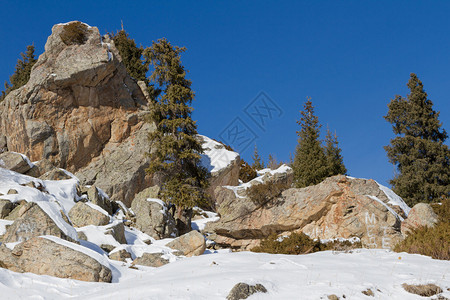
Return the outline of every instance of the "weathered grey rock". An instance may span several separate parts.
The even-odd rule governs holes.
[[[125,231],[124,224],[121,222],[119,222],[115,224],[112,224],[110,228],[109,227],[105,233],[113,236],[115,240],[121,244],[127,244],[127,241],[125,237]]]
[[[132,203],[131,208],[135,214],[136,220],[136,228],[156,239],[171,237],[176,234],[175,220],[168,210],[164,203],[160,200],[151,200],[149,201],[145,198],[146,192],[142,196],[138,194]]]
[[[408,215],[408,218],[403,221],[401,225],[401,230],[402,234],[406,236],[411,231],[420,227],[424,226],[429,227],[433,227],[438,221],[438,217],[435,213],[433,209],[429,204],[423,203],[418,203],[411,209]]]
[[[7,193],[8,195],[17,194],[18,194],[18,191],[15,189],[9,189]]]
[[[27,161],[18,153],[9,152],[5,152],[0,154],[0,167],[13,171],[23,174],[24,174],[31,169],[31,168]]]
[[[109,254],[109,257],[110,259],[124,262],[129,258],[131,258],[131,254],[124,249],[123,249],[116,251]]]
[[[67,278],[85,281],[102,282],[111,282],[112,276],[111,270],[101,264],[96,260],[85,254],[42,237],[33,237],[27,241],[16,245],[12,251],[4,245],[0,246],[0,266],[16,272],[29,272],[41,275],[48,275],[63,278]]]
[[[14,208],[15,206],[12,202],[8,200],[0,199],[0,219],[3,219],[7,217]]]
[[[65,180],[73,178],[70,176],[62,170],[57,168],[55,168],[41,175],[39,178],[45,180]]]
[[[31,202],[22,205],[18,213],[18,217],[14,222],[7,230],[4,236],[4,243],[17,242],[25,241],[36,236],[47,235],[52,235],[69,241],[73,241],[70,237],[69,238],[42,209],[35,203]]]
[[[267,289],[261,284],[251,285],[244,283],[237,283],[232,289],[228,295],[226,299],[229,300],[235,300],[246,299],[250,296],[256,293],[267,293]]]
[[[152,267],[160,267],[164,265],[169,263],[169,260],[166,259],[162,257],[164,253],[144,253],[142,256],[135,259],[132,264],[135,265],[140,265]]]
[[[100,226],[108,224],[110,220],[110,216],[101,212],[98,210],[82,202],[77,202],[71,209],[68,214],[73,226],[78,227],[83,227],[89,225]]]
[[[253,202],[248,198],[237,198],[233,190],[222,187],[216,188],[216,197],[221,199],[217,212],[222,216],[218,222],[206,224],[205,233],[215,233],[214,240],[219,246],[230,247],[237,249],[250,249],[259,244],[260,239],[267,238],[270,234],[297,231],[302,231],[314,238],[326,239],[341,238],[360,238],[363,245],[369,248],[389,248],[402,238],[400,231],[401,216],[396,213],[400,208],[389,204],[389,200],[374,180],[354,179],[342,175],[328,178],[321,183],[317,185],[301,189],[293,188],[285,190],[280,197],[261,207]],[[246,190],[237,188],[238,195],[246,197]]]
[[[196,230],[192,231],[174,239],[173,241],[169,242],[166,246],[173,249],[181,251],[184,255],[189,257],[192,256],[197,256],[203,254],[206,248],[206,244],[204,236]]]

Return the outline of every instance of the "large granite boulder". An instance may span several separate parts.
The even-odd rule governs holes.
[[[176,236],[177,233],[175,220],[164,202],[158,199],[152,198],[147,198],[149,193],[147,189],[138,194],[132,203],[131,208],[135,215],[136,220],[135,223],[135,227],[145,233],[156,239],[172,237]]]
[[[90,225],[99,226],[106,225],[110,222],[110,217],[107,212],[102,209],[94,204],[90,203],[77,202],[71,209],[68,214],[73,226],[78,227],[82,227]]]
[[[438,221],[438,217],[431,206],[426,203],[419,203],[414,205],[410,211],[407,219],[402,222],[401,227],[401,231],[404,236],[408,235],[411,231],[420,227],[433,227]]]
[[[16,272],[29,272],[41,275],[48,275],[63,278],[67,278],[85,281],[102,282],[111,282],[112,276],[111,270],[97,261],[97,260],[86,254],[44,237],[34,237],[17,245],[11,250],[4,245],[0,246],[0,267],[9,269]]]
[[[18,213],[18,217],[11,226],[9,226],[4,236],[3,241],[4,243],[19,242],[25,241],[34,237],[44,235],[52,235],[72,242],[76,236],[76,232],[70,224],[64,224],[60,227],[47,213],[42,210],[38,204],[33,202],[29,202],[22,205]],[[58,222],[65,222],[61,217]],[[73,232],[64,232],[69,230]]]
[[[203,254],[206,248],[206,244],[204,236],[199,232],[194,230],[181,236],[176,238],[172,241],[165,245],[168,247],[180,251],[184,255],[188,257],[193,256],[197,256]]]
[[[249,187],[255,184],[260,184],[263,178],[259,177],[240,187],[220,187],[216,189],[216,197],[220,198],[221,205],[217,208],[221,218],[218,222],[207,224],[205,231],[211,234],[209,238],[214,240],[217,244],[238,249],[249,249],[259,244],[260,239],[267,237],[272,233],[280,233],[296,231],[301,231],[313,238],[325,239],[344,238],[359,238],[365,247],[374,248],[389,248],[402,238],[400,231],[400,224],[404,219],[407,208],[406,204],[398,197],[393,197],[391,191],[372,180],[357,179],[339,175],[325,179],[321,184],[301,189],[295,188],[286,189],[279,197],[263,205],[253,202],[246,194]],[[275,176],[266,176],[265,184],[272,184],[284,176],[279,175]]]

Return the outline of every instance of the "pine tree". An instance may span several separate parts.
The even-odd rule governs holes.
[[[343,162],[343,159],[341,155],[341,150],[339,147],[336,132],[333,136],[327,127],[327,133],[325,141],[325,150],[324,148],[327,164],[328,172],[328,176],[332,176],[341,174],[344,175],[348,172]]]
[[[299,137],[293,166],[295,186],[299,188],[317,184],[327,177],[328,173],[325,154],[320,141],[320,130],[321,126],[318,121],[318,117],[314,115],[314,108],[309,97],[307,101],[304,105],[304,109],[301,113],[301,120],[296,122],[301,126],[301,130],[296,132]]]
[[[112,38],[117,49],[127,70],[128,74],[138,81],[143,81],[148,83],[148,78],[147,80],[146,74],[149,68],[149,62],[143,60],[143,55],[144,49],[142,46],[138,47],[137,46],[134,40],[130,38],[128,33],[123,29],[114,34],[115,33],[109,34]]]
[[[256,145],[255,143],[254,152],[254,153],[252,157],[253,161],[252,168],[256,170],[260,170],[265,168],[264,163],[264,162],[260,156],[259,155],[258,150]]]
[[[184,47],[173,46],[165,39],[160,39],[144,50],[144,56],[153,66],[154,70],[150,78],[162,92],[153,106],[151,119],[155,122],[157,130],[149,135],[152,144],[151,161],[148,172],[153,174],[158,173],[163,174],[165,179],[161,189],[160,196],[164,201],[172,203],[177,207],[176,211],[177,225],[180,234],[190,230],[190,218],[192,211],[192,207],[206,203],[207,197],[204,191],[207,185],[208,171],[200,165],[200,155],[203,151],[202,144],[197,138],[197,124],[190,118],[193,110],[190,106],[194,97],[194,93],[191,89],[191,81],[185,78],[186,72],[181,63],[180,55],[185,51]]]
[[[391,140],[391,144],[384,147],[390,162],[397,167],[398,173],[390,182],[394,191],[402,197],[407,204],[411,206],[419,202],[430,202],[437,201],[443,196],[450,196],[450,150],[444,143],[448,136],[441,123],[438,119],[440,113],[434,111],[432,101],[428,99],[422,83],[413,72],[407,85],[410,91],[406,99],[398,95],[388,104],[389,112],[384,118],[392,124],[394,133],[398,136]]]
[[[276,158],[276,157],[271,154],[269,154],[267,167],[271,169],[272,170],[274,170],[278,168],[283,164],[281,163],[279,163]]]
[[[34,45],[28,45],[25,53],[20,53],[22,59],[19,59],[17,62],[14,73],[9,77],[11,85],[5,82],[5,89],[2,93],[0,99],[0,103],[5,98],[7,94],[16,89],[26,84],[30,78],[31,70],[33,66],[37,61],[34,54],[35,49]]]

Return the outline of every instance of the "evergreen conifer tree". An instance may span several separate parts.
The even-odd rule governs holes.
[[[256,145],[255,143],[254,152],[254,153],[252,157],[253,161],[252,168],[256,170],[260,170],[265,168],[264,163],[264,162],[260,156],[259,155],[258,150]]]
[[[187,72],[181,63],[180,55],[185,51],[184,47],[173,46],[165,39],[160,39],[144,50],[144,56],[152,65],[154,70],[150,78],[162,92],[153,106],[151,119],[155,122],[157,129],[149,137],[152,143],[151,162],[147,172],[163,174],[164,180],[160,194],[162,199],[175,205],[176,211],[177,226],[180,234],[190,230],[190,218],[192,211],[192,207],[207,203],[207,197],[204,190],[207,186],[208,171],[200,165],[200,155],[203,151],[202,145],[197,136],[197,126],[191,117],[193,109],[190,105],[194,97],[194,93],[191,89],[191,81],[185,78]]]
[[[332,176],[341,174],[344,175],[348,172],[343,162],[343,159],[341,155],[341,150],[339,147],[336,132],[333,136],[327,127],[327,133],[325,141],[325,153],[327,164],[328,172],[328,176]]]
[[[296,132],[299,137],[293,166],[294,174],[294,180],[296,187],[300,188],[320,183],[328,175],[328,171],[325,154],[320,141],[320,129],[321,125],[319,124],[318,117],[314,115],[314,108],[309,97],[307,101],[304,105],[304,109],[301,113],[301,120],[296,122],[301,126],[301,130]]]
[[[20,53],[22,59],[19,59],[17,62],[14,73],[9,77],[11,85],[5,82],[5,89],[2,93],[0,100],[1,102],[5,98],[8,93],[26,84],[30,78],[31,70],[33,66],[37,61],[34,54],[35,49],[34,45],[28,45],[25,53]]]
[[[137,46],[134,40],[130,38],[128,33],[123,29],[115,33],[109,34],[112,38],[117,49],[127,70],[128,74],[138,81],[143,81],[148,83],[148,78],[147,80],[146,74],[149,68],[149,62],[143,60],[143,53],[144,49],[142,46],[138,47]]]
[[[434,111],[432,101],[428,99],[422,83],[413,72],[407,85],[410,91],[406,99],[398,95],[388,104],[389,112],[384,118],[392,124],[393,130],[397,137],[391,140],[391,144],[385,147],[390,162],[397,166],[398,174],[390,181],[394,191],[402,197],[408,205],[412,206],[419,202],[430,202],[437,201],[443,196],[450,196],[450,150],[444,143],[448,136],[441,123],[438,119],[440,113]]]

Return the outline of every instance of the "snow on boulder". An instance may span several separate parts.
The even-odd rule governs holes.
[[[227,149],[225,145],[203,135],[198,135],[203,143],[204,153],[201,158],[201,165],[211,172],[210,184],[206,192],[211,196],[212,200],[211,207],[214,208],[216,204],[215,201],[216,200],[214,192],[218,186],[233,185],[239,185],[240,158],[238,153]]]

